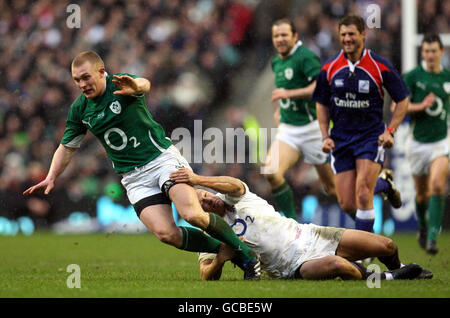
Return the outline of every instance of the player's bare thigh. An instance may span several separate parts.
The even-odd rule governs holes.
[[[143,209],[140,215],[140,219],[143,223],[149,230],[152,233],[161,241],[179,248],[182,246],[182,234],[180,230],[176,225],[173,217],[171,205],[167,204],[158,204],[149,206]]]
[[[330,255],[317,259],[308,261],[302,264],[299,270],[301,278],[309,280],[313,280],[332,279],[337,277],[341,277],[343,279],[363,279],[360,271],[347,260],[342,257],[334,255]]]
[[[362,259],[370,257],[379,257],[392,255],[396,251],[396,246],[391,239],[386,237],[369,232],[349,229],[344,231],[344,232],[336,250],[336,255],[340,256],[350,261]]]
[[[263,171],[264,176],[268,179],[272,186],[275,187],[279,186],[284,182],[283,176],[287,170],[296,164],[300,157],[298,150],[286,143],[278,140],[275,140],[272,144],[268,152],[266,160],[264,164]],[[273,179],[274,184],[271,183]]]

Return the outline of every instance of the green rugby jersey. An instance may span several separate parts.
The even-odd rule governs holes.
[[[436,99],[433,105],[424,111],[411,114],[411,118],[413,138],[418,141],[426,143],[439,141],[447,137],[448,126],[447,119],[450,102],[450,72],[443,68],[440,73],[428,73],[421,64],[414,69],[403,76],[405,82],[411,93],[410,100],[413,103],[420,103],[431,91],[436,95]]]
[[[307,48],[299,41],[293,49],[291,53],[288,57],[282,59],[279,55],[272,59],[272,68],[275,78],[275,84],[277,88],[292,89],[304,88],[310,84],[316,77],[320,73],[321,65],[319,58],[312,51]],[[316,120],[316,110],[314,101],[305,99],[296,99],[281,99],[280,104],[281,122],[297,126],[304,125]]]
[[[106,75],[106,89],[103,95],[93,99],[88,99],[82,94],[76,99],[70,107],[66,123],[66,128],[61,143],[69,147],[78,148],[87,131],[91,131],[100,141],[113,165],[115,171],[119,174],[124,173],[141,166],[153,160],[172,144],[171,140],[165,136],[164,128],[154,120],[147,109],[144,96],[139,97],[120,95],[114,95],[113,92],[121,89],[112,82],[114,76]],[[128,75],[136,79],[136,76],[124,73],[116,75]]]

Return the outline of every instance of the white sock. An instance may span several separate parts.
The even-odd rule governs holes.
[[[393,280],[394,279],[392,274],[390,273],[385,272],[385,279],[388,280]]]
[[[358,218],[362,220],[371,220],[375,219],[375,210],[373,209],[365,210],[357,209],[356,214],[356,218]]]

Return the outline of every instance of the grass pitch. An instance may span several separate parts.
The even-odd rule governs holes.
[[[201,282],[196,254],[175,249],[160,242],[152,234],[124,235],[120,234],[70,235],[55,235],[47,233],[37,233],[31,236],[0,237],[0,298],[175,298],[423,298],[450,298],[450,233],[444,231],[438,239],[439,255],[430,256],[420,249],[413,233],[393,235],[393,239],[399,247],[400,256],[403,263],[415,262],[434,272],[434,278],[430,280],[400,281],[382,281],[380,288],[368,288],[365,281],[343,281],[338,279],[329,281],[275,280],[264,277],[261,281],[251,282],[242,280],[243,273],[231,264],[226,264],[221,281]],[[81,288],[68,288],[67,281],[72,272],[66,272],[69,264],[77,264],[80,268]]]

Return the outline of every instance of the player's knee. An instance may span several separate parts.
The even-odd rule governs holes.
[[[356,210],[356,207],[354,202],[347,201],[340,199],[339,202],[339,204],[342,210],[347,213],[352,214],[354,214]]]
[[[263,174],[264,178],[272,185],[275,185],[283,183],[283,176],[279,173],[266,173],[268,174]]]
[[[396,253],[398,248],[397,247],[395,243],[394,243],[392,239],[388,238],[387,237],[384,241],[383,245],[384,249],[385,255],[392,255]]]
[[[178,241],[178,236],[176,232],[174,231],[156,231],[152,233],[162,242],[170,245],[177,246],[179,242]]]
[[[360,205],[365,206],[372,200],[373,195],[374,194],[370,192],[368,187],[360,187],[362,188],[358,189],[357,195],[357,199]]]
[[[432,195],[443,195],[445,191],[445,185],[443,183],[437,182],[433,182],[435,183],[431,183],[430,187],[430,191]]]
[[[199,228],[204,229],[206,228],[205,223],[205,217],[207,214],[203,215],[198,211],[190,210],[192,211],[188,211],[184,216],[182,216],[185,221],[190,224]]]
[[[416,197],[415,199],[418,204],[423,204],[427,202],[429,198],[428,194],[427,193],[423,193],[417,192]]]
[[[323,183],[324,190],[327,194],[331,196],[336,197],[337,195],[336,191],[335,186],[334,184],[326,183],[324,185]]]
[[[344,261],[337,257],[334,257],[330,262],[329,267],[330,265],[330,271],[336,275],[339,275],[347,271],[347,265]]]

